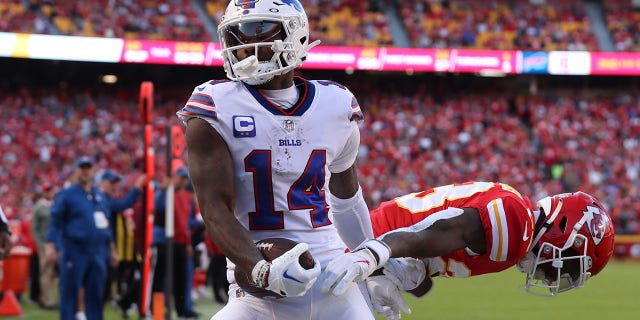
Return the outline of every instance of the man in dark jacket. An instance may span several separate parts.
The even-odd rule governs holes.
[[[45,249],[46,258],[49,263],[59,262],[59,278],[60,320],[74,320],[78,302],[78,293],[81,287],[85,289],[84,299],[86,308],[85,312],[88,319],[103,320],[103,297],[107,274],[107,255],[117,262],[117,256],[109,223],[111,212],[108,199],[103,192],[93,185],[93,160],[88,157],[80,157],[76,164],[76,182],[56,195],[51,210],[51,214]]]

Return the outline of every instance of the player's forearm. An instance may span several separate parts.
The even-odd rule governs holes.
[[[341,238],[350,249],[353,250],[364,241],[368,239],[372,239],[374,236],[368,209],[362,195],[362,191],[360,188],[355,196],[349,199],[340,199],[332,195],[332,209],[334,216],[334,224]]]
[[[250,271],[257,262],[263,259],[261,254],[256,248],[252,239],[246,230],[235,218],[233,212],[227,209],[216,208],[212,205],[205,204],[201,207],[201,211],[206,230],[212,241],[215,243],[225,256],[235,263],[237,267]]]
[[[239,267],[249,272],[262,257],[245,228],[234,217],[235,199],[235,183],[232,157],[228,147],[222,136],[208,123],[204,119],[193,118],[187,123],[186,136],[189,174],[191,178],[208,234],[225,255]]]
[[[341,238],[349,248],[353,250],[364,241],[374,237],[368,208],[363,196],[362,190],[358,182],[357,169],[355,164],[343,172],[332,174],[330,182],[330,197],[334,223]]]
[[[463,249],[466,245],[462,239],[457,239],[449,236],[448,232],[440,230],[430,230],[419,233],[409,232],[396,232],[378,237],[381,241],[388,245],[391,250],[391,257],[414,257],[423,258],[440,256],[459,249]]]
[[[456,250],[465,248],[467,244],[465,240],[466,222],[463,209],[451,207],[436,213],[425,219],[411,226],[394,230],[377,238],[388,245],[391,250],[391,257],[418,257],[422,258],[439,256]]]
[[[234,206],[235,200],[233,190],[233,182],[226,180],[221,176],[216,176],[210,179],[205,176],[194,176],[194,183],[196,192],[196,196],[200,205],[201,212],[207,232],[213,241],[218,246],[225,256],[235,263],[238,267],[250,271],[257,262],[262,260],[262,256],[255,246],[248,232],[234,216]]]

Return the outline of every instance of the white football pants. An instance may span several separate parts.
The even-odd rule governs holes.
[[[374,320],[373,312],[365,282],[355,285],[351,285],[343,295],[336,297],[329,293],[325,294],[320,291],[320,285],[323,279],[322,273],[314,285],[304,296],[275,299],[262,299],[246,294],[241,290],[236,294],[239,288],[236,283],[231,284],[229,291],[229,301],[223,308],[213,316],[210,320]]]

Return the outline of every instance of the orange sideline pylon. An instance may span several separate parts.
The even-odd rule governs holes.
[[[4,292],[4,296],[0,304],[0,316],[21,316],[23,313],[20,305],[13,291],[14,290],[8,290]]]

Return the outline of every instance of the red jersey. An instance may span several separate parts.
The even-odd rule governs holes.
[[[180,190],[176,190],[174,196],[174,213],[175,217],[174,224],[175,222],[174,231],[174,241],[177,243],[190,245],[191,241],[190,234],[188,227],[188,221],[192,204],[193,204],[193,194],[185,189]]]
[[[36,252],[38,251],[38,247],[33,237],[33,235],[31,231],[31,227],[32,219],[30,216],[29,218],[23,219],[20,224],[21,229],[21,233],[23,236],[21,240],[22,244],[26,246],[32,250],[32,252]]]
[[[531,203],[528,198],[521,195],[514,189],[506,184],[486,182],[465,182],[467,183],[447,185],[416,193],[409,194],[381,204],[379,208],[371,212],[371,218],[374,231],[376,237],[386,232],[413,225],[449,207],[462,208],[475,208],[479,213],[484,228],[486,240],[486,251],[482,254],[477,254],[466,248],[437,257],[425,259],[431,275],[436,274],[449,277],[465,277],[502,271],[512,266],[525,255],[532,240],[535,222]]]

